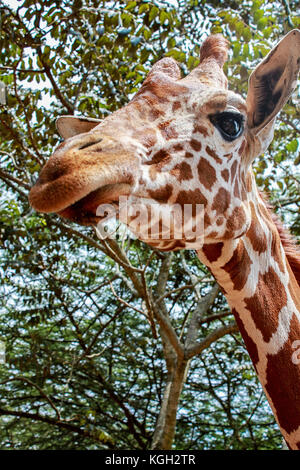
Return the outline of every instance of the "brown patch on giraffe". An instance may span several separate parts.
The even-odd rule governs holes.
[[[176,110],[181,108],[181,102],[179,101],[175,101],[172,106],[172,112],[175,112]]]
[[[283,262],[281,248],[280,250],[281,242],[280,237],[275,227],[271,226],[272,227],[269,227],[272,232],[272,233],[271,254],[273,258],[277,263],[280,270],[283,274],[285,271],[285,266]]]
[[[229,154],[225,154],[224,157],[228,159],[229,162],[232,158],[233,156],[233,153],[227,153]]]
[[[184,161],[175,166],[170,172],[171,174],[177,178],[180,183],[183,180],[188,180],[193,178],[193,176],[191,168],[189,164]]]
[[[178,143],[179,144],[176,144],[171,147],[171,151],[179,152],[184,150],[184,146],[182,144]]]
[[[150,128],[148,129],[143,129],[143,130],[136,133],[135,136],[146,148],[151,148],[156,144],[157,140],[156,132],[152,129]]]
[[[249,172],[246,176],[246,190],[249,192],[253,191],[252,190],[252,177],[250,173]]]
[[[244,151],[246,144],[246,140],[243,140],[243,141],[239,149],[238,150],[238,154],[241,155],[242,155],[242,154]]]
[[[213,232],[208,232],[208,233],[207,235],[211,238],[217,238],[219,235],[219,233],[215,231],[211,231]]]
[[[246,235],[250,242],[254,250],[260,254],[266,251],[268,246],[267,239],[266,235],[257,216],[256,212],[255,207],[252,201],[250,201],[251,217],[251,224],[249,229]]]
[[[204,216],[204,228],[206,228],[210,226],[211,224],[210,218],[209,217],[207,213],[205,211]]]
[[[168,201],[168,200],[172,194],[172,192],[173,190],[171,185],[167,184],[166,185],[158,189],[154,190],[149,190],[149,194],[152,199],[160,201],[164,201],[164,202]]]
[[[234,196],[239,199],[243,201],[245,201],[247,198],[247,194],[245,189],[244,182],[242,177],[235,179],[234,188]]]
[[[245,298],[246,307],[250,312],[257,328],[261,331],[264,341],[269,341],[273,333],[277,332],[278,324],[278,318],[280,310],[287,304],[287,297],[285,289],[274,269],[270,268],[265,274],[259,274],[259,278],[255,293],[251,298]]]
[[[222,253],[223,244],[224,243],[220,242],[219,243],[205,244],[202,246],[202,250],[204,254],[210,263],[214,262],[218,260]]]
[[[226,182],[228,182],[229,178],[229,171],[227,169],[223,169],[225,170],[222,170],[221,175]]]
[[[225,219],[221,217],[217,219],[216,223],[219,227],[220,226],[223,224],[224,220]]]
[[[231,167],[230,174],[231,172],[231,181],[232,183],[236,174],[237,166],[237,161],[234,161]]]
[[[148,116],[147,116],[150,121],[156,121],[157,119],[165,114],[161,109],[157,108],[153,108],[148,111]]]
[[[208,130],[205,126],[199,124],[195,124],[193,130],[193,134],[198,133],[202,134],[205,138],[206,137],[209,135]]]
[[[201,157],[198,164],[197,169],[198,167],[198,172],[200,183],[202,183],[207,189],[211,189],[214,184],[216,180],[216,172],[212,165],[205,159]]]
[[[266,375],[267,381],[266,386],[266,390],[273,402],[280,426],[288,433],[295,431],[299,427],[300,419],[300,390],[299,386],[300,378],[300,369],[298,364],[293,364],[292,357],[295,351],[292,347],[293,341],[298,340],[300,336],[299,326],[299,322],[295,314],[293,315],[290,326],[290,330],[289,339],[276,355],[267,355],[267,366]],[[278,378],[282,376],[283,369],[285,371],[284,376],[284,380],[279,381]]]
[[[240,197],[242,201],[246,201],[247,199],[247,192],[245,182],[245,175],[244,171],[243,171],[240,166],[239,173],[239,183]]]
[[[150,94],[144,93],[140,97],[142,88],[132,100],[132,104],[134,102],[136,105],[137,99],[142,99],[145,103],[146,101],[146,107],[144,102],[143,105],[144,105],[142,108],[147,115],[147,117],[150,121],[155,120],[159,117],[165,115],[165,112],[161,109],[159,101],[154,95]]]
[[[169,120],[158,125],[158,127],[160,130],[163,137],[167,140],[174,139],[178,137],[178,134],[174,127],[174,126],[171,125],[172,121],[173,120]]]
[[[202,147],[202,146],[201,142],[200,142],[195,139],[191,139],[190,143],[189,141],[191,147],[196,151],[200,151]]]
[[[217,214],[225,214],[225,213],[228,209],[230,205],[231,199],[230,193],[225,189],[224,188],[220,188],[217,194],[215,195],[212,206],[212,210],[216,210]]]
[[[222,163],[222,161],[218,156],[215,151],[208,146],[206,146],[206,151],[208,155],[209,155],[213,158],[214,158],[217,163],[220,164]]]
[[[234,186],[234,196],[237,198],[241,199],[241,196],[239,182],[237,178],[236,178]]]
[[[188,202],[190,204],[196,205],[197,204],[202,204],[206,205],[207,204],[207,200],[205,197],[198,188],[194,190],[183,190],[179,191],[179,192],[176,199],[176,203],[180,204],[182,206]]]
[[[238,312],[233,308],[232,310],[240,332],[242,336],[252,361],[255,368],[256,370],[256,364],[257,364],[259,360],[259,356],[257,347],[255,343],[252,339],[248,334],[240,317]]]
[[[240,240],[231,258],[222,268],[224,270],[228,273],[234,286],[234,290],[242,290],[246,283],[250,272],[250,267],[252,262],[245,248],[244,244],[242,240]]]
[[[144,147],[150,148],[154,147],[157,141],[157,139],[156,135],[147,134],[146,132],[142,140],[142,144],[146,146]]]
[[[176,250],[177,248],[180,249],[185,248],[185,241],[180,240],[176,240],[175,244]]]
[[[164,150],[160,150],[153,155],[151,160],[145,162],[144,164],[147,165],[151,165],[156,164],[165,165],[170,162],[171,158],[168,152]]]
[[[190,152],[185,152],[185,156],[184,154],[185,158],[192,158],[195,156]]]
[[[246,221],[246,215],[243,207],[242,206],[238,206],[233,210],[232,215],[228,218],[227,223],[227,229],[224,235],[224,238],[227,239],[233,238],[234,235],[236,231],[242,228]]]

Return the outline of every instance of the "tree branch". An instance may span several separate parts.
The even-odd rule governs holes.
[[[111,449],[115,449],[115,445],[112,439],[108,434],[103,431],[99,431],[91,432],[69,423],[61,421],[41,415],[37,413],[31,413],[18,411],[8,410],[0,408],[0,416],[15,416],[21,418],[29,419],[42,422],[59,427],[60,428],[65,429],[69,431],[74,432],[82,436],[90,438],[94,441],[99,442]]]
[[[59,421],[61,420],[61,417],[59,411],[54,404],[48,395],[43,391],[41,387],[40,387],[29,379],[25,377],[17,376],[10,379],[4,381],[0,383],[0,385],[7,384],[5,383],[11,382],[17,380],[27,383],[37,389],[40,393],[48,402],[55,412]]]
[[[53,76],[51,71],[51,67],[46,63],[41,52],[41,48],[37,48],[37,53],[38,51],[39,58],[44,68],[44,71],[52,85],[54,92],[56,96],[62,104],[68,111],[72,116],[74,113],[74,106],[64,97],[59,88]]]
[[[237,326],[236,323],[230,323],[229,325],[222,327],[218,328],[196,345],[188,349],[186,349],[185,356],[188,360],[195,356],[202,353],[205,349],[206,349],[213,343],[227,334],[239,331]]]
[[[219,287],[217,283],[211,288],[209,293],[203,297],[198,301],[197,306],[192,314],[186,337],[185,344],[185,350],[189,350],[195,342],[200,324],[200,319],[208,310],[213,304],[217,295],[219,291]]]

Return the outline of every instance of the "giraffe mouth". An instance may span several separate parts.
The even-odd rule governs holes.
[[[95,225],[109,215],[110,217],[114,216],[118,217],[119,203],[119,196],[128,196],[131,192],[131,186],[126,183],[117,183],[115,184],[108,184],[97,189],[91,192],[84,197],[62,210],[57,212],[57,214],[64,218],[82,225]]]

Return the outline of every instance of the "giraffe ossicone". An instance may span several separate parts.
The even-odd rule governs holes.
[[[57,128],[64,139],[41,171],[39,178],[29,195],[31,205],[38,211],[53,212],[78,223],[96,225],[103,215],[97,208],[109,203],[122,220],[119,198],[125,198],[129,201],[152,201],[165,215],[165,210],[175,205],[182,208],[186,204],[203,207],[203,223],[202,238],[175,236],[175,230],[169,232],[168,237],[146,237],[153,221],[153,215],[147,218],[136,232],[141,239],[161,250],[195,248],[201,261],[207,265],[220,285],[231,307],[258,375],[283,435],[291,449],[300,449],[300,366],[295,357],[295,343],[300,340],[300,256],[288,235],[271,213],[257,188],[251,168],[252,160],[265,151],[272,139],[275,118],[290,96],[295,86],[300,65],[300,30],[294,30],[289,32],[252,72],[246,100],[228,89],[223,67],[227,58],[228,42],[220,35],[212,35],[205,40],[201,48],[200,64],[187,77],[181,78],[180,69],[172,58],[163,58],[155,64],[138,92],[128,104],[101,121],[65,115],[57,120]],[[189,221],[192,227],[197,213],[192,210]],[[163,223],[158,217],[156,235]],[[137,218],[135,213],[131,221],[126,220],[128,225]]]

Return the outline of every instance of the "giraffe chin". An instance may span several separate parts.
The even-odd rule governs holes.
[[[131,187],[129,184],[121,183],[119,184],[108,184],[88,194],[80,200],[60,211],[56,213],[62,217],[79,224],[88,226],[95,225],[105,217],[97,214],[98,206],[109,205],[111,211],[115,210],[115,216],[118,216],[119,202],[119,196],[129,196]]]

